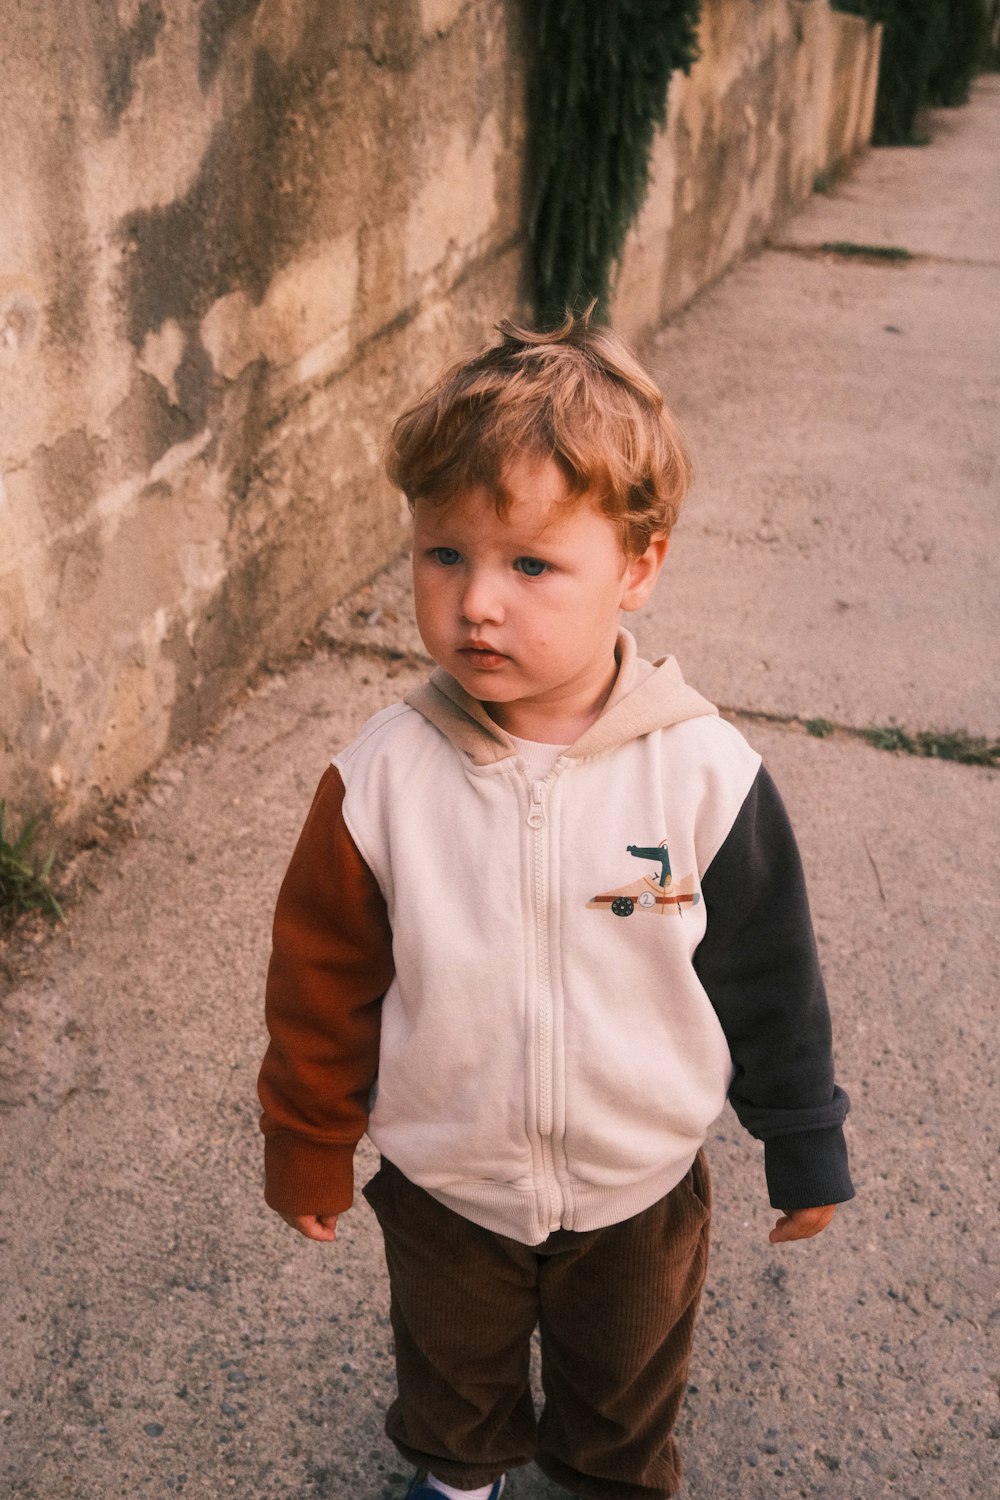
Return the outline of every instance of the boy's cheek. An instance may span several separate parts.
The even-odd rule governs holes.
[[[414,611],[419,625],[422,618],[429,618],[436,602],[440,596],[427,578],[425,570],[415,568],[413,576],[414,592]]]

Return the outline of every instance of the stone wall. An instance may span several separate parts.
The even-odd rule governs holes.
[[[17,814],[46,809],[65,824],[148,769],[169,746],[201,731],[265,658],[291,649],[333,602],[375,572],[404,545],[406,518],[378,466],[388,421],[452,355],[482,339],[499,316],[524,311],[522,179],[524,124],[520,0],[50,0],[38,5],[1,6],[0,183],[0,793]],[[669,126],[657,142],[650,196],[631,236],[618,284],[616,321],[633,336],[690,297],[811,189],[814,174],[867,139],[873,78],[871,35],[859,21],[830,14],[826,0],[706,0],[702,63],[672,86]]]
[[[857,17],[831,11],[825,0],[705,0],[700,35],[701,57],[688,78],[678,73],[671,82],[667,124],[654,141],[648,197],[629,234],[616,289],[614,321],[635,335],[675,312],[753,246],[759,245],[788,212],[812,193],[815,182],[847,164],[870,140],[874,113],[881,31]]]

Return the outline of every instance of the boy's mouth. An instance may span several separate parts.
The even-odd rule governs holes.
[[[477,640],[473,640],[465,643],[458,648],[458,654],[471,664],[481,669],[495,668],[504,664],[508,659],[506,655],[496,650],[493,646],[486,642]]]

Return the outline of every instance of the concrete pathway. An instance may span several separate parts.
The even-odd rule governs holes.
[[[967,110],[938,115],[930,148],[880,151],[660,334],[649,352],[699,451],[700,473],[658,598],[639,628],[647,651],[676,650],[690,679],[724,705],[766,757],[790,804],[804,852],[837,1029],[840,1075],[853,1096],[852,1148],[860,1195],[818,1242],[773,1251],[758,1149],[727,1114],[712,1134],[716,1245],[682,1426],[690,1500],[972,1499],[994,1493],[1000,1460],[997,1023],[1000,785],[993,769],[883,752],[860,737],[872,725],[996,736],[997,450],[1000,79],[986,79]],[[399,569],[333,614],[327,633],[341,645],[259,682],[210,740],[172,759],[79,860],[83,897],[65,930],[44,946],[8,950],[1,1042],[0,1494],[42,1500],[175,1495],[388,1500],[406,1472],[380,1431],[393,1378],[378,1233],[365,1206],[346,1217],[335,1249],[299,1241],[261,1204],[254,1079],[263,1041],[260,995],[275,888],[321,767],[364,718],[420,678]],[[815,250],[831,240],[907,249],[915,260],[843,259]],[[561,1493],[530,1470],[511,1477],[511,1500],[555,1500]],[[820,739],[803,727],[818,718],[838,727]]]

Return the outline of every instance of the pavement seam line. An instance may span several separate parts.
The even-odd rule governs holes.
[[[320,632],[317,638],[319,649],[325,649],[331,655],[342,655],[348,658],[365,658],[413,668],[434,668],[436,664],[426,653],[410,649],[401,649],[374,642],[363,642],[326,635]]]
[[[838,736],[860,740],[871,748],[949,763],[985,767],[989,769],[1000,768],[1000,739],[970,735],[965,731],[908,731],[897,725],[871,725],[865,728],[828,720],[818,715],[808,717],[798,714],[786,714],[719,704],[719,714],[728,719],[736,718],[805,730],[811,737],[822,740]],[[949,743],[966,747],[967,755],[938,752],[927,747]]]
[[[851,253],[843,253],[825,242],[807,244],[767,241],[764,248],[779,253],[814,259],[832,257],[846,263],[855,262],[868,265],[881,264],[901,269],[918,263],[989,269],[1000,268],[1000,261],[968,257],[952,257],[928,252],[906,251],[904,256],[887,253],[902,250],[906,247],[892,246],[860,245]]]

